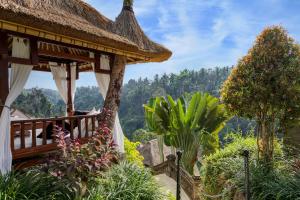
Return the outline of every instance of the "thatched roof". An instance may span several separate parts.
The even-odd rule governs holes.
[[[128,1],[125,0],[124,2],[122,11],[116,19],[111,28],[113,32],[126,38],[138,45],[143,50],[153,54],[153,57],[155,57],[154,61],[166,60],[167,59],[171,56],[171,52],[164,47],[154,42],[149,39],[141,28],[135,16],[132,5],[132,2]]]
[[[171,52],[165,48],[149,40],[143,32],[137,22],[132,11],[125,6],[115,23],[102,15],[95,9],[86,3],[80,0],[0,0],[0,20],[8,21],[57,34],[64,35],[74,38],[103,45],[117,49],[139,54],[149,58],[149,61],[162,61],[166,60],[171,56]]]

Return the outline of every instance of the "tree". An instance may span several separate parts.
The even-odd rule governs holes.
[[[297,86],[300,82],[300,52],[299,47],[281,26],[273,26],[265,29],[257,38],[253,47],[248,52],[248,54],[241,59],[232,71],[231,74],[224,84],[221,93],[222,99],[228,109],[239,116],[255,119],[257,123],[259,158],[266,164],[270,164],[273,156],[273,140],[280,127],[284,126],[290,118],[295,118],[294,111],[299,109],[300,97],[300,92]]]
[[[37,88],[34,88],[30,90],[32,91],[27,92],[23,92],[16,100],[13,104],[13,107],[20,110],[25,113],[31,116],[36,117],[44,117],[51,116],[52,112],[53,104],[47,99],[42,90]]]
[[[133,134],[133,140],[131,141],[136,142],[140,142],[144,144],[152,140],[157,138],[157,134],[156,133],[150,132],[144,129],[140,129],[136,130]]]
[[[102,95],[101,95],[98,87],[94,86],[90,87],[79,87],[76,89],[75,98],[75,110],[79,110],[88,111],[92,110],[94,108],[99,109],[102,107],[103,103],[103,99]]]
[[[124,74],[126,63],[127,61],[125,56],[121,56],[117,55],[119,56],[115,56],[113,65],[110,77],[110,81],[108,89],[105,100],[104,101],[103,107],[103,111],[99,114],[98,119],[100,123],[107,124],[109,129],[113,130],[117,113],[120,105],[121,89],[123,84]]]
[[[176,102],[170,95],[166,98],[162,97],[158,97],[150,100],[148,104],[144,106],[147,125],[150,131],[155,132],[160,135],[163,135],[165,144],[183,150],[182,163],[184,168],[191,174],[193,174],[195,165],[198,160],[200,148],[202,154],[207,155],[215,151],[219,147],[218,133],[222,130],[225,125],[225,123],[230,117],[228,116],[224,105],[220,104],[218,99],[208,94],[195,93],[189,102],[184,97],[180,97]]]

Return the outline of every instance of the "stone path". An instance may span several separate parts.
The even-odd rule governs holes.
[[[164,174],[159,175],[155,176],[155,178],[157,181],[162,187],[166,192],[166,193],[171,192],[175,197],[176,195],[176,181],[175,181],[171,178]],[[181,200],[190,200],[190,199],[185,192],[181,188]]]

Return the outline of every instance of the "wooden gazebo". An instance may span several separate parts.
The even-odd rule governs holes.
[[[137,21],[134,14],[131,1],[124,1],[123,9],[114,22],[102,15],[95,9],[86,3],[80,0],[0,0],[0,111],[1,115],[0,124],[0,169],[3,174],[10,170],[12,159],[24,159],[54,150],[56,146],[54,141],[46,138],[46,127],[51,123],[61,120],[63,125],[68,122],[71,127],[71,137],[80,139],[84,141],[93,135],[99,120],[107,120],[109,127],[113,130],[120,101],[120,93],[126,64],[150,62],[161,62],[170,58],[171,52],[162,46],[152,41],[144,34]],[[11,104],[24,86],[31,70],[52,72],[54,62],[56,68],[64,68],[66,72],[67,92],[67,108],[68,116],[59,118],[10,121],[7,115]],[[104,108],[109,110],[113,113],[107,118],[99,114],[83,116],[73,116],[72,87],[72,80],[79,78],[79,73],[93,71],[97,74],[108,75],[105,97]],[[42,139],[37,139],[39,130],[42,134]],[[19,145],[16,149],[15,141],[19,139]],[[27,144],[29,131],[31,142]],[[72,128],[77,124],[77,132]],[[109,63],[104,66],[103,61]],[[8,72],[11,67],[11,73]]]

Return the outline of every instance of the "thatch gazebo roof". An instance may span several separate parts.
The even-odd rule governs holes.
[[[142,49],[153,55],[153,61],[158,61],[165,60],[169,58],[171,54],[171,52],[161,45],[158,44],[154,42],[149,39],[141,28],[135,16],[132,3],[133,0],[125,0],[123,4],[123,7],[121,12],[118,17],[117,17],[115,22],[112,23],[112,28],[111,26],[112,32],[113,32],[126,38],[133,42]]]
[[[3,29],[29,34],[36,36],[77,45],[94,49],[118,54],[136,58],[136,62],[159,62],[167,60],[171,56],[171,52],[164,47],[149,40],[140,27],[134,15],[131,5],[125,3],[121,13],[115,22],[114,22],[100,14],[97,10],[81,0],[0,0],[0,28]]]

